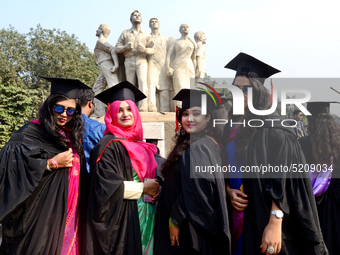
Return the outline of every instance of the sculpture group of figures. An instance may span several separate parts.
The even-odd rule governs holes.
[[[161,35],[159,31],[160,25],[158,18],[151,18],[149,22],[151,33],[141,29],[142,16],[138,11],[134,11],[130,17],[132,28],[123,31],[114,47],[106,40],[111,31],[109,25],[101,24],[96,32],[98,39],[94,51],[97,62],[101,68],[101,72],[93,87],[94,92],[98,94],[104,90],[106,86],[111,87],[122,81],[126,80],[138,87],[148,98],[141,101],[138,109],[143,112],[167,112],[175,110],[175,106],[171,101],[172,96],[177,94],[183,88],[190,88],[190,78],[204,78],[206,54],[204,46],[206,39],[204,33],[200,31],[195,33],[194,37],[195,41],[188,36],[190,27],[186,24],[182,24],[179,30],[181,34],[180,38],[176,40],[174,38]],[[100,116],[105,113],[104,105],[97,100],[95,103],[95,115]]]

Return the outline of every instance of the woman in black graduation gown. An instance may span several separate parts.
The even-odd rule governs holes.
[[[239,221],[232,220],[233,224],[240,222],[240,226],[232,226],[233,248],[233,254],[259,254],[263,253],[270,254],[328,254],[324,243],[319,225],[315,202],[313,198],[313,191],[306,172],[286,172],[280,171],[262,174],[262,172],[242,173],[236,177],[229,173],[230,180],[227,186],[228,199],[233,209],[233,215],[238,214]],[[244,94],[245,115],[236,121],[246,123],[237,130],[229,125],[225,126],[224,136],[228,158],[228,163],[234,162],[238,168],[242,167],[265,166],[285,166],[289,168],[294,164],[305,164],[304,157],[292,128],[281,126],[281,118],[275,114],[263,116],[255,115],[248,110],[247,101],[250,86],[253,92],[253,107],[258,110],[265,110],[270,108],[270,95],[263,85],[266,78],[278,72],[278,70],[244,53],[240,53],[225,66],[237,72],[233,84],[241,88]],[[238,184],[233,178],[241,179],[242,186],[232,186]],[[262,120],[257,122],[253,121],[250,126],[248,121],[253,119]],[[267,119],[278,120],[280,121],[264,121]],[[255,125],[262,127],[251,127]]]
[[[39,120],[33,121],[25,125],[16,132],[2,149],[0,153],[0,219],[3,231],[3,239],[0,250],[0,254],[80,254],[79,245],[81,241],[79,233],[81,227],[78,221],[80,204],[78,199],[80,191],[79,178],[84,178],[87,173],[84,166],[80,172],[80,161],[84,159],[81,141],[83,130],[80,105],[77,100],[80,89],[89,87],[77,80],[62,78],[42,77],[52,82],[51,89],[51,94],[41,106],[39,112]]]
[[[155,255],[178,254],[230,254],[230,237],[224,180],[221,172],[212,174],[196,172],[197,167],[204,171],[209,166],[223,166],[222,150],[217,141],[221,138],[217,128],[213,128],[213,118],[226,119],[220,114],[218,118],[216,113],[227,112],[222,105],[217,109],[213,109],[214,104],[208,95],[204,92],[186,89],[182,89],[173,99],[182,101],[182,109],[178,110],[177,118],[181,125],[181,130],[176,136],[176,144],[163,166],[163,176],[165,177],[158,203],[156,213],[155,238]],[[201,105],[201,94],[208,96],[208,114],[203,116]]]
[[[154,179],[157,166],[154,156],[157,152],[156,145],[143,142],[143,131],[141,118],[135,103],[145,98],[144,94],[131,83],[124,81],[96,96],[101,101],[109,104],[105,117],[106,130],[104,136],[91,152],[90,162],[91,176],[91,182],[89,194],[86,250],[86,254],[99,254],[129,255],[152,254],[153,248],[153,237],[155,206],[151,199],[158,191],[158,182]]]
[[[340,244],[338,236],[340,232],[340,219],[339,221],[340,210],[340,126],[329,112],[331,102],[307,102],[307,109],[312,115],[308,117],[308,132],[309,136],[302,137],[299,140],[308,164],[310,167],[312,184],[317,206],[320,224],[326,245],[330,254],[340,254]]]

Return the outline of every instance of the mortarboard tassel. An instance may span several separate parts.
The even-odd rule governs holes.
[[[270,103],[272,106],[273,100],[273,83],[271,78],[271,99]]]
[[[176,121],[176,129],[174,130],[178,131],[179,129],[178,116],[177,118],[178,110],[178,106],[176,106],[176,115],[175,113]]]

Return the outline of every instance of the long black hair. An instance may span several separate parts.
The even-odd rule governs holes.
[[[76,111],[73,116],[71,120],[64,127],[70,130],[70,141],[60,132],[60,128],[57,126],[55,117],[53,109],[57,101],[70,99],[64,95],[58,94],[51,94],[43,103],[40,107],[38,114],[38,118],[41,126],[49,133],[56,143],[62,146],[66,149],[69,148],[69,142],[71,143],[73,148],[79,155],[83,155],[83,149],[81,141],[84,131],[84,126],[82,121],[81,110],[81,106],[76,98]]]
[[[330,114],[326,113],[322,113],[312,117],[308,118],[308,132],[311,140],[312,146],[312,152],[317,164],[325,164],[330,165],[331,157],[333,157],[333,167],[340,167],[340,126]]]
[[[263,86],[259,79],[257,75],[253,73],[249,73],[246,77],[248,77],[252,85],[253,93],[253,105],[255,109],[260,110],[265,110],[271,108],[270,98],[270,94],[268,90]],[[238,162],[242,162],[246,153],[248,147],[252,139],[258,130],[258,127],[251,127],[245,124],[245,127],[241,127],[236,137],[235,143],[236,151],[236,158]],[[245,123],[252,119],[259,119],[264,120],[266,116],[259,116],[254,114],[249,111],[244,115]],[[233,116],[234,119],[237,116]]]
[[[207,125],[204,129],[197,133],[190,135],[185,131],[182,125],[181,119],[182,115],[185,110],[179,108],[177,112],[176,117],[180,125],[180,129],[176,133],[174,139],[175,144],[167,159],[163,164],[162,169],[162,175],[165,176],[166,172],[171,171],[172,168],[177,162],[180,158],[182,154],[190,145],[192,143],[207,135],[213,137],[217,142],[222,139],[223,127],[218,127],[220,126],[213,127],[213,119],[227,119],[227,115],[228,115],[227,111],[223,105],[219,107],[209,111],[207,116],[210,115],[210,119]]]

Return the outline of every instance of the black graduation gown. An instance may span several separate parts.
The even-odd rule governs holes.
[[[216,166],[216,164],[222,165],[221,150],[211,138],[204,137],[190,145],[182,155],[180,160],[171,170],[166,173],[165,179],[159,199],[156,212],[154,255],[181,254],[230,254],[231,244],[224,180],[221,174],[213,174],[209,178],[205,175],[198,179],[190,178],[190,171],[194,171],[195,166]],[[180,226],[180,230],[179,239],[180,245],[171,246],[169,234],[169,220],[170,216],[175,224]]]
[[[111,134],[106,134],[92,150],[90,159],[91,173],[91,181],[89,195],[87,222],[87,227],[86,254],[93,254],[98,255],[102,254],[127,255],[137,255],[142,254],[142,250],[140,229],[137,204],[136,200],[127,200],[123,199],[124,193],[124,181],[133,181],[133,175],[131,162],[126,148],[118,141],[112,141],[115,137]]]
[[[17,131],[3,148],[0,153],[0,222],[2,223],[3,235],[3,239],[0,250],[0,254],[53,254],[60,255],[62,247],[67,213],[68,193],[68,178],[69,168],[63,168],[53,171],[46,171],[47,159],[53,157],[59,153],[69,149],[56,145],[47,132],[38,124],[32,123],[28,123]],[[81,167],[80,180],[85,180],[87,174],[86,167]],[[80,207],[84,205],[86,198],[82,193],[80,196],[83,203],[79,205]],[[79,229],[82,229],[83,223],[79,222]],[[84,161],[82,157],[82,166],[85,166]],[[82,242],[82,236],[80,236],[80,242]]]
[[[300,173],[277,173],[262,175],[262,173],[252,173],[243,179],[244,193],[248,195],[249,202],[244,214],[243,237],[243,254],[262,254],[260,248],[263,232],[269,221],[272,201],[283,211],[284,215],[282,227],[282,246],[280,254],[287,254],[291,255],[298,254],[316,254],[320,255],[328,253],[323,240],[318,218],[315,201],[313,197],[313,192],[308,173],[304,172]],[[274,122],[274,128],[265,125],[255,134],[248,147],[244,160],[240,165],[247,166],[270,166],[289,166],[294,163],[299,164],[305,164],[306,162],[296,136],[291,128],[285,128]],[[226,125],[225,132],[227,134],[230,127]],[[274,117],[274,119],[279,119],[279,116]]]
[[[340,212],[340,180],[338,176],[340,169],[333,169],[333,175],[329,186],[326,191],[315,196],[316,203],[320,222],[320,224],[324,239],[330,255],[340,254],[340,247],[339,236],[340,230],[340,222],[339,218]],[[315,164],[315,159],[312,153],[312,146],[311,141],[309,136],[298,139],[302,148],[306,158],[308,164]]]

